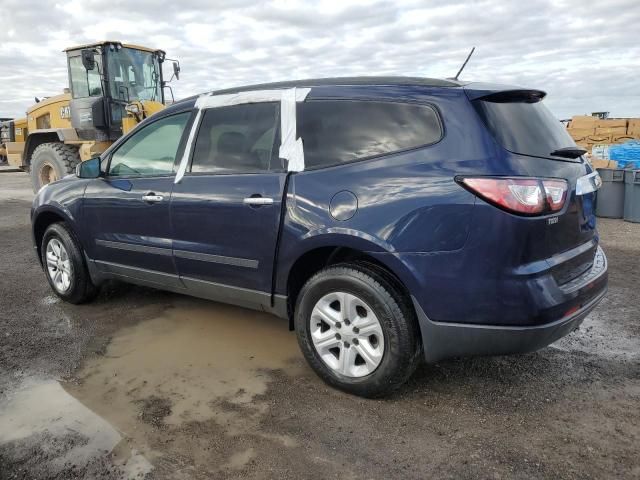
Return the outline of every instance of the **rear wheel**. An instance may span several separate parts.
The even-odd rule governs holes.
[[[47,228],[43,237],[41,250],[42,262],[47,279],[51,287],[57,296],[68,302],[76,304],[83,303],[93,298],[98,290],[91,281],[81,248],[73,233],[62,223],[54,223]]]
[[[60,179],[68,174],[73,173],[76,166],[80,161],[78,150],[75,146],[54,142],[39,145],[34,151],[31,157],[30,167],[32,184],[35,193],[44,185]]]
[[[416,368],[419,357],[419,339],[414,312],[400,291],[383,275],[375,269],[359,264],[343,264],[326,268],[315,275],[306,283],[299,294],[295,314],[295,325],[301,350],[312,368],[325,382],[344,391],[366,397],[377,397],[387,395],[404,383]]]

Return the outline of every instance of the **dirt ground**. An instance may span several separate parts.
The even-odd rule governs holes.
[[[640,225],[614,220],[599,220],[601,239],[609,260],[610,289],[607,297],[576,332],[544,350],[523,356],[462,359],[421,367],[406,386],[391,398],[367,401],[326,387],[305,364],[284,321],[259,313],[154,290],[113,283],[104,288],[96,302],[81,306],[64,305],[52,294],[32,251],[29,228],[30,187],[26,174],[0,172],[0,479],[139,478],[163,479],[248,478],[334,478],[567,479],[640,478]]]

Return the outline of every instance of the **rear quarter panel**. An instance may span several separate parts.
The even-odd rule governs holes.
[[[456,175],[484,168],[490,160],[493,146],[478,124],[465,122],[472,110],[461,89],[430,89],[422,87],[397,87],[330,87],[313,89],[310,98],[341,98],[420,102],[435,106],[441,117],[444,136],[438,143],[426,147],[342,165],[296,173],[290,179],[283,227],[276,292],[285,294],[287,274],[294,262],[307,251],[324,246],[347,247],[367,252],[388,253],[411,252],[434,254],[459,250],[466,244],[472,222],[474,196],[459,186],[454,179]],[[352,192],[358,200],[355,216],[343,221],[336,220],[330,213],[330,202],[335,194],[343,191]]]

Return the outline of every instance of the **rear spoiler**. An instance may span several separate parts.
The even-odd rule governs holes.
[[[501,86],[476,84],[471,84],[465,85],[464,90],[466,95],[471,101],[480,99],[495,102],[520,102],[535,103],[542,100],[546,95],[545,91],[534,89],[526,89],[515,87]]]

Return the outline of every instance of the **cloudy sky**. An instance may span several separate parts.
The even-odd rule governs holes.
[[[461,78],[531,86],[548,91],[547,104],[560,119],[593,111],[610,111],[613,116],[640,116],[640,0],[528,0],[442,1],[436,0],[356,1],[290,1],[212,0],[0,0],[2,23],[0,31],[0,116],[22,116],[35,97],[57,94],[68,84],[64,47],[106,39],[135,43],[166,50],[168,57],[181,59],[181,79],[173,84],[176,99],[218,88],[268,81],[327,76],[364,75],[408,75],[438,77],[453,76],[472,46],[478,47]]]

